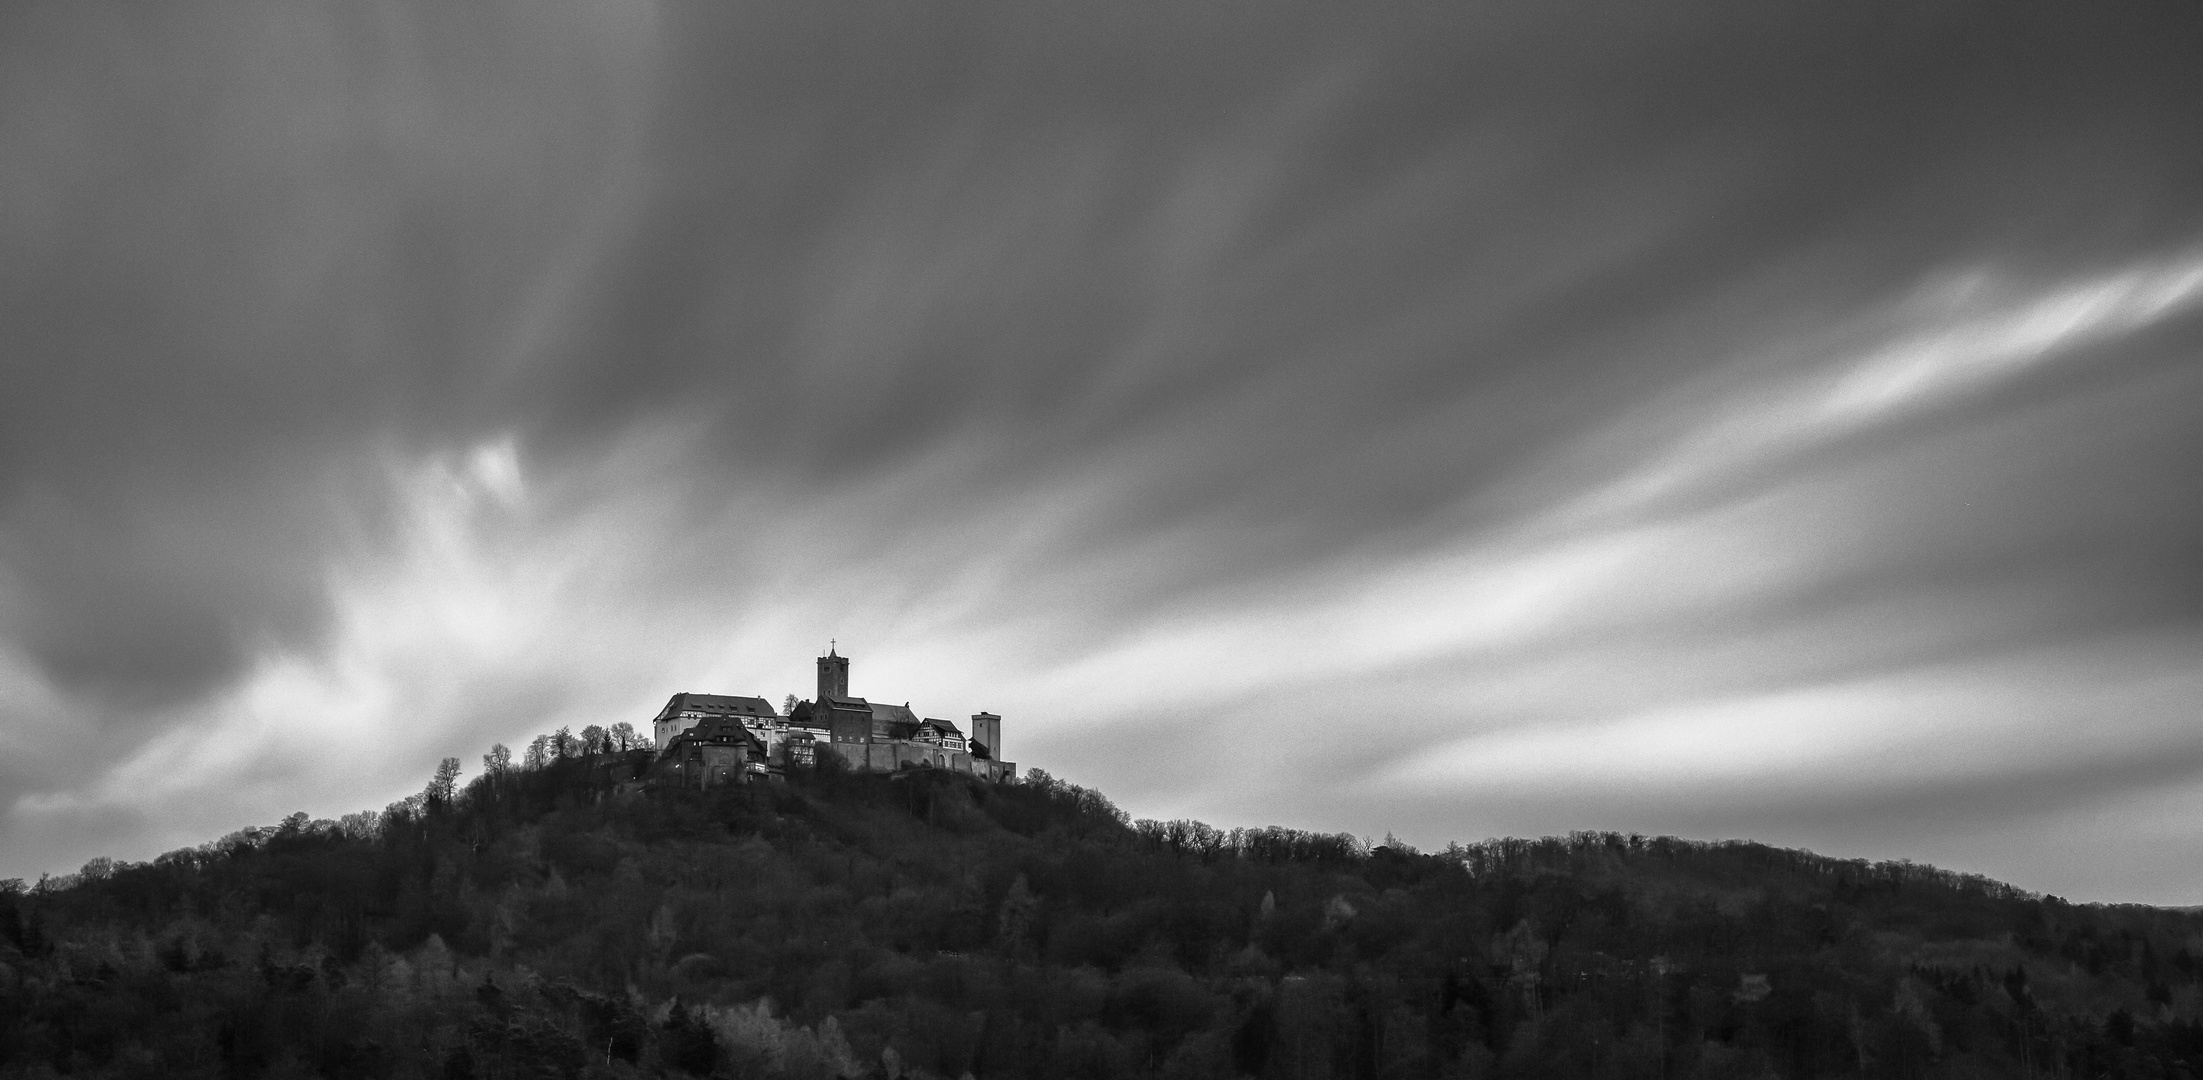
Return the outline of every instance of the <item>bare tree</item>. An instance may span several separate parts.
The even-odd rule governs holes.
[[[438,808],[449,804],[457,791],[457,779],[461,772],[461,761],[455,757],[447,757],[441,760],[431,780],[422,794],[425,804],[432,808]]]
[[[493,745],[489,753],[483,755],[483,765],[485,774],[493,776],[501,774],[511,768],[512,758],[511,751],[501,743]]]

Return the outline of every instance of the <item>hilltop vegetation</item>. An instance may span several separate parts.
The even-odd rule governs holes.
[[[0,1075],[459,1077],[615,1076],[866,1077],[1791,1077],[2188,1076],[2203,1070],[2198,916],[2142,907],[2078,906],[1918,865],[1847,862],[1756,845],[1599,834],[1458,846],[1434,854],[1282,829],[1220,831],[1195,822],[1132,822],[1099,794],[1034,772],[1025,783],[991,786],[933,771],[886,777],[820,770],[768,785],[614,799],[595,786],[585,761],[552,759],[453,785],[447,769],[421,798],[339,822],[292,819],[133,866],[97,861],[77,876],[0,888]]]

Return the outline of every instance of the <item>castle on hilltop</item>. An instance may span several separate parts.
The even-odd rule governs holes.
[[[890,773],[919,768],[943,769],[997,781],[1016,778],[1016,763],[1001,760],[1001,717],[988,712],[973,713],[969,735],[948,719],[921,718],[908,707],[871,702],[849,694],[849,660],[833,648],[817,659],[817,696],[797,703],[783,716],[763,698],[691,693],[675,693],[652,722],[657,752],[648,769],[649,780],[660,785],[706,787],[780,775],[789,766],[815,766],[821,754],[835,754],[846,766],[863,771]]]

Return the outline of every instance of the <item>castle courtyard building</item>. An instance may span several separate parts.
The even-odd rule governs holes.
[[[653,720],[653,741],[659,747],[667,746],[676,735],[706,720],[732,719],[761,734],[769,730],[776,720],[783,720],[770,703],[761,698],[683,692],[674,695]]]
[[[737,718],[717,717],[698,722],[676,734],[660,751],[651,771],[653,781],[661,787],[704,788],[743,783],[770,772],[766,743]]]

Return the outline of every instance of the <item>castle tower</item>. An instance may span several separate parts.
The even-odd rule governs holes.
[[[829,654],[817,658],[817,696],[815,700],[823,705],[830,697],[848,697],[848,673],[849,659],[838,656],[834,647],[830,645]]]
[[[982,712],[971,716],[970,739],[984,745],[990,757],[997,762],[1005,759],[1000,745],[1001,731],[1001,717],[987,712]]]

